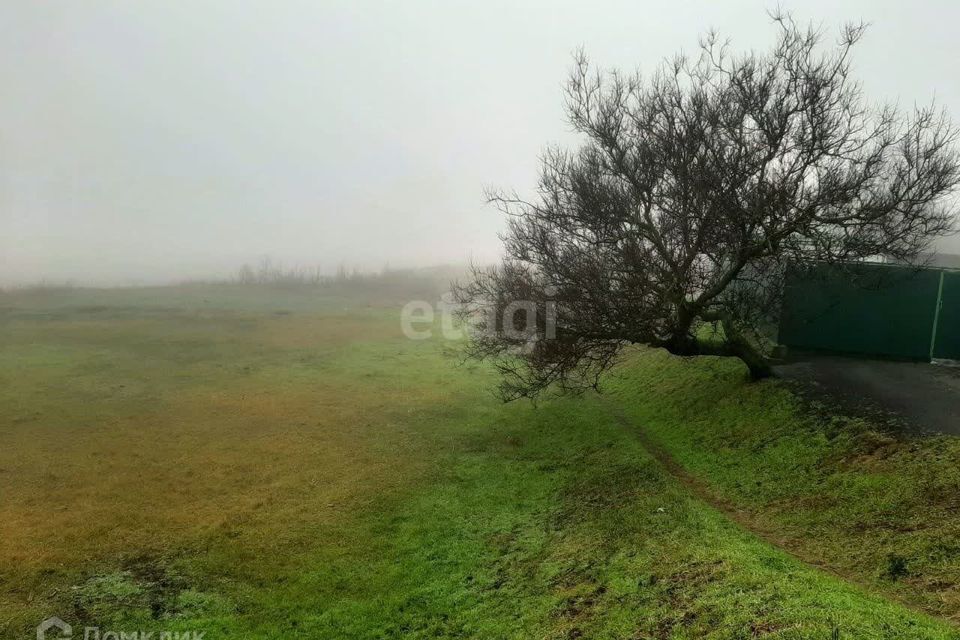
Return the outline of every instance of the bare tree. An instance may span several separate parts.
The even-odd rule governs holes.
[[[712,354],[740,357],[754,379],[771,375],[761,328],[775,316],[781,275],[787,262],[854,263],[881,256],[909,262],[937,236],[951,231],[960,166],[955,145],[956,132],[945,113],[929,106],[904,114],[892,107],[866,105],[859,84],[851,78],[850,51],[864,33],[864,25],[846,25],[836,46],[824,46],[821,30],[798,26],[789,15],[772,15],[779,36],[770,52],[733,55],[713,32],[701,40],[700,55],[691,60],[681,55],[662,64],[653,76],[593,71],[584,55],[578,53],[566,90],[567,116],[586,140],[577,151],[552,149],[544,156],[537,195],[532,201],[513,193],[494,192],[490,197],[509,217],[504,262],[499,267],[474,270],[473,278],[455,289],[468,314],[482,311],[468,355],[493,359],[505,376],[501,390],[506,399],[535,395],[554,384],[563,392],[592,388],[626,343],[645,343],[682,355]],[[516,314],[517,300],[533,302],[537,312]],[[707,336],[704,325],[720,329]]]

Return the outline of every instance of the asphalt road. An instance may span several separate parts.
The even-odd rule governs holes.
[[[880,413],[911,433],[920,434],[940,433],[960,436],[960,367],[923,363],[874,360],[830,355],[801,353],[792,355],[789,362],[776,367],[777,373],[833,400],[842,407],[857,413]]]

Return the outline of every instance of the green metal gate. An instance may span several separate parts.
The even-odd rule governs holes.
[[[812,265],[794,266],[788,269],[778,340],[789,347],[847,353],[874,355],[913,360],[928,360],[932,358],[960,359],[960,273],[882,264],[860,264],[840,266]]]

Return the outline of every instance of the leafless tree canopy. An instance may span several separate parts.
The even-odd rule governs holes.
[[[952,230],[954,190],[960,176],[954,126],[932,105],[904,114],[892,107],[869,106],[851,75],[850,52],[864,32],[864,25],[845,26],[836,46],[827,46],[822,31],[799,26],[787,15],[775,15],[778,40],[770,52],[733,55],[713,32],[703,39],[697,58],[678,57],[662,64],[653,76],[594,71],[583,54],[578,55],[565,92],[569,121],[586,139],[577,151],[554,149],[544,155],[537,197],[531,201],[509,193],[492,193],[491,200],[510,216],[502,266],[480,270],[456,291],[471,313],[483,312],[469,350],[471,356],[493,359],[505,375],[502,390],[506,399],[535,395],[551,385],[570,392],[594,386],[626,343],[646,343],[680,355],[715,354],[741,357],[754,378],[771,373],[757,331],[775,313],[780,276],[787,261],[855,262],[879,255],[910,262],[936,236]],[[507,324],[522,323],[526,333],[503,332],[503,312],[516,300],[534,301],[538,312],[532,316],[508,313]],[[702,331],[707,322],[723,328],[712,337]],[[554,321],[557,335],[545,338]]]

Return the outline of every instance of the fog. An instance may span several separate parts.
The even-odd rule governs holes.
[[[333,270],[340,264],[366,269],[494,259],[503,217],[482,201],[485,185],[528,188],[535,184],[538,156],[545,145],[574,141],[562,114],[561,89],[575,48],[582,46],[599,65],[649,68],[681,49],[694,51],[699,33],[713,26],[731,38],[736,49],[765,47],[774,37],[765,2],[430,2],[107,1],[3,0],[0,4],[0,284],[67,281],[95,284],[155,283],[227,276],[243,264],[264,258]],[[960,44],[955,36],[960,6],[951,2],[818,1],[782,5],[798,17],[834,27],[844,21],[864,19],[873,25],[856,51],[855,65],[868,96],[908,106],[935,98],[960,120],[960,87],[956,73]],[[954,238],[942,246],[960,251]]]

